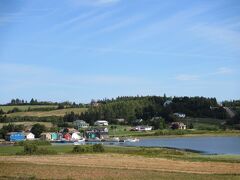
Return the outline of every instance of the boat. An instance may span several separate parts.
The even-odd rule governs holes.
[[[124,142],[138,142],[140,140],[136,138],[127,138],[129,139],[125,139]]]
[[[85,142],[85,138],[82,138],[77,141],[72,144],[76,145],[81,145]]]

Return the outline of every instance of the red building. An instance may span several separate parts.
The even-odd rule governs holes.
[[[67,140],[71,140],[71,134],[67,133],[65,134],[64,134],[63,138],[65,138]]]

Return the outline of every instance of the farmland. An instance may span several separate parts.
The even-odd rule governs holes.
[[[40,122],[33,121],[29,122],[14,122],[11,124],[20,125],[21,124],[25,126],[26,127],[33,127],[31,126],[37,123],[45,125],[46,128],[51,128],[52,127],[52,123],[50,122]],[[0,128],[2,128],[2,126],[10,124],[8,123],[0,123]]]
[[[0,156],[0,163],[1,167],[0,172],[0,178],[13,179],[19,178],[26,179],[101,179],[174,179],[239,179],[240,165],[236,163],[210,162],[190,162],[160,158],[151,158],[138,156],[134,156],[114,154],[94,154],[74,155],[68,154],[70,155],[32,156]]]
[[[8,105],[6,106],[0,106],[0,110],[1,109],[5,112],[7,112],[14,109],[15,108],[17,108],[21,111],[27,111],[29,108],[33,110],[36,109],[43,108],[41,109],[48,108],[57,108],[57,105]]]
[[[17,116],[21,117],[28,116],[41,117],[58,116],[63,116],[67,113],[73,112],[77,114],[81,114],[81,113],[86,111],[88,109],[86,108],[65,108],[67,109],[62,109],[47,111],[37,111],[21,112],[17,112],[8,114],[9,117],[17,117]]]

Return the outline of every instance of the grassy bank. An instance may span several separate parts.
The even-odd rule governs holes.
[[[138,156],[156,158],[163,158],[179,160],[193,161],[204,162],[210,161],[215,162],[223,162],[236,163],[240,163],[240,155],[203,155],[196,153],[183,151],[174,149],[160,148],[154,148],[132,147],[124,147],[108,146],[104,146],[105,149],[104,154],[120,154],[125,155]],[[40,146],[38,147],[43,148],[52,152],[56,152],[56,154],[72,154],[72,151],[74,146],[72,145],[63,145],[61,146]],[[2,146],[0,149],[0,156],[13,155],[19,154],[25,149],[21,146]]]

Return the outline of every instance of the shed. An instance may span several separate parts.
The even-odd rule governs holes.
[[[7,142],[8,141],[24,141],[25,139],[25,134],[21,132],[11,132],[7,134],[5,138]]]
[[[51,140],[57,140],[58,138],[58,134],[53,132],[52,134],[51,132]]]
[[[72,140],[79,140],[81,137],[80,133],[72,133],[72,137],[71,135]]]
[[[51,133],[43,133],[40,135],[40,139],[43,140],[51,140]]]
[[[66,132],[63,136],[64,139],[70,141],[72,137],[71,134],[67,133]]]
[[[29,132],[25,132],[24,135],[25,133],[25,138],[28,140],[34,140],[35,139],[35,135],[33,133]]]

